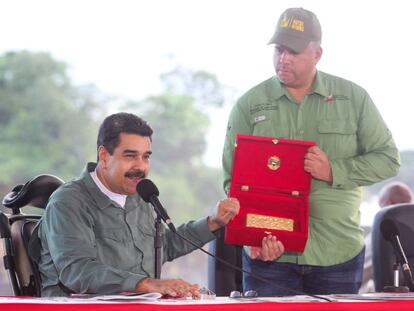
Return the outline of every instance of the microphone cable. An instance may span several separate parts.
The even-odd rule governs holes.
[[[291,292],[297,294],[309,296],[317,299],[324,300],[328,302],[332,302],[333,301],[328,298],[324,297],[318,295],[308,294],[301,291],[285,287],[261,277],[250,271],[248,271],[244,269],[232,264],[221,258],[216,256],[205,250],[189,239],[181,234],[177,231],[176,230],[175,234],[188,243],[192,245],[206,254],[214,258],[220,262],[233,269],[243,273],[247,273],[248,274],[254,278],[263,282],[281,289],[283,289]]]
[[[214,255],[205,250],[194,242],[184,236],[177,231],[166,211],[158,199],[159,191],[155,184],[149,179],[144,179],[137,184],[136,189],[138,194],[145,202],[149,203],[153,206],[156,213],[164,222],[170,229],[174,233],[180,237],[180,238],[206,254],[214,258],[225,265],[233,269],[243,273],[247,273],[254,278],[263,282],[271,285],[291,292],[297,294],[304,295],[318,299],[327,301],[332,302],[329,298],[323,297],[317,295],[309,294],[304,293],[304,292],[285,287],[261,277],[257,275],[250,271],[245,270],[230,263],[225,260]],[[202,243],[201,240],[197,242]]]

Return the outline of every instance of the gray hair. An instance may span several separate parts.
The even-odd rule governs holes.
[[[314,52],[319,48],[321,47],[321,40],[316,40],[318,41],[311,41],[308,46],[310,47],[313,52]]]

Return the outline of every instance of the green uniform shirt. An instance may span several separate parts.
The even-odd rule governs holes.
[[[352,82],[318,71],[313,87],[313,91],[305,97],[302,103],[297,103],[280,82],[276,75],[254,87],[241,97],[233,108],[230,115],[223,154],[224,184],[225,190],[229,189],[234,148],[235,135],[239,133],[299,140],[313,140],[328,155],[331,164],[333,177],[333,185],[313,179],[309,207],[309,236],[304,253],[286,253],[278,261],[283,262],[326,266],[345,262],[358,254],[364,246],[363,231],[360,227],[361,186],[368,185],[396,175],[399,168],[399,154],[390,132],[366,91]]]
[[[115,293],[126,291],[134,291],[136,285],[142,278],[154,276],[154,239],[155,233],[153,208],[142,200],[138,195],[128,196],[124,209],[109,199],[96,185],[89,173],[95,169],[96,164],[90,163],[79,178],[62,186],[52,195],[40,224],[39,235],[42,247],[39,267],[42,280],[42,296],[59,296],[66,295],[58,284],[60,282],[66,287],[77,293],[96,293],[100,294]],[[195,248],[177,236],[164,226],[162,232],[163,249],[162,254],[162,262],[170,261],[191,251]],[[201,246],[213,239],[214,235],[210,232],[205,218],[197,221],[190,222],[177,228],[178,232]]]

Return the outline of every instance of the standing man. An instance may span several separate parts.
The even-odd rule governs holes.
[[[153,208],[137,195],[136,185],[149,174],[152,130],[146,122],[133,114],[125,113],[117,113],[106,118],[100,127],[97,142],[98,163],[89,163],[79,178],[65,184],[53,193],[49,201],[44,215],[40,223],[39,236],[41,243],[41,254],[39,266],[42,282],[42,296],[63,296],[73,293],[108,294],[118,293],[126,291],[139,293],[156,292],[173,296],[199,296],[198,285],[189,283],[180,279],[159,280],[154,278],[154,257],[155,217]],[[215,238],[214,232],[229,222],[239,211],[238,199],[229,199],[220,200],[214,215],[179,226],[177,231],[200,246]],[[193,251],[195,247],[186,242],[166,228],[162,228],[162,262],[168,261]],[[269,239],[264,242],[264,251],[275,242]]]
[[[309,237],[304,253],[286,253],[277,260],[271,262],[253,258],[247,247],[243,251],[243,268],[251,271],[286,288],[290,288],[312,294],[357,293],[361,283],[364,259],[364,238],[360,223],[361,186],[369,185],[396,175],[399,168],[399,154],[390,132],[366,91],[350,81],[320,71],[315,68],[322,56],[321,39],[321,26],[315,14],[302,8],[289,8],[282,14],[269,44],[274,44],[274,66],[276,75],[252,88],[239,99],[230,114],[223,154],[224,187],[227,192],[230,183],[235,137],[239,133],[290,139],[315,141],[317,146],[309,148],[304,160],[304,169],[313,176],[309,210]],[[243,275],[244,290],[256,289],[261,296],[292,295],[290,291],[259,281],[248,275]]]

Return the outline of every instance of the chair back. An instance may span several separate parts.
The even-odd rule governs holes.
[[[208,259],[208,288],[214,292],[219,296],[229,296],[232,291],[243,291],[242,280],[242,272],[230,267],[210,257]],[[234,245],[229,245],[224,243],[224,230],[221,228],[216,239],[210,242],[209,247],[210,252],[218,257],[239,268],[242,268],[242,246]]]
[[[31,244],[30,248],[38,250],[40,245],[37,235],[33,233],[41,216],[25,214],[21,213],[21,208],[28,205],[40,208],[45,208],[50,196],[63,182],[61,179],[53,175],[43,174],[35,177],[24,184],[15,186],[3,199],[3,206],[11,209],[11,214],[0,212],[0,233],[5,245],[4,266],[8,271],[14,295],[19,296],[41,296],[41,281],[36,260],[33,260],[29,251],[29,243]]]
[[[407,258],[407,260],[412,271],[414,267],[414,245],[413,241],[414,235],[414,204],[408,203],[402,203],[383,208],[375,215],[372,231],[372,241],[373,263],[375,290],[378,291],[383,291],[384,286],[392,286],[394,283],[394,275],[393,266],[396,261],[395,253],[391,243],[384,238],[381,232],[381,224],[384,220],[389,219],[393,221],[398,229],[400,242]],[[403,273],[400,268],[399,279],[399,284],[403,286],[410,286],[405,282]]]

